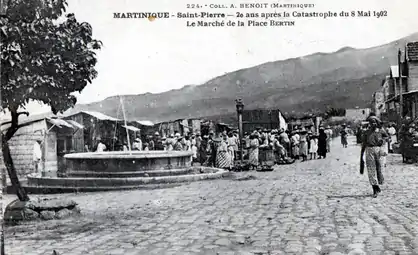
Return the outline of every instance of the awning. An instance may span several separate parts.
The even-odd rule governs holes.
[[[74,129],[75,128],[79,128],[75,126],[64,120],[60,119],[55,119],[47,118],[47,121],[56,126],[60,128],[63,126]]]
[[[139,124],[145,126],[154,126],[154,124],[150,121],[146,120],[143,120],[139,121],[135,121]]]
[[[140,129],[133,126],[126,125],[128,126],[123,125],[122,127],[123,127],[131,131],[138,132],[140,131]]]
[[[80,111],[91,116],[100,120],[115,121],[115,122],[120,121],[122,120],[118,119],[112,117],[99,112],[89,111]],[[76,114],[71,114],[74,115]]]
[[[67,120],[65,121],[76,127],[79,129],[84,129],[84,126],[81,124],[75,121],[71,120]]]

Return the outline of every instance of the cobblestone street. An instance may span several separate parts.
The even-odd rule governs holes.
[[[388,165],[384,172],[386,181],[378,198],[371,198],[372,190],[366,175],[360,175],[358,166],[360,149],[351,138],[349,147],[343,150],[338,139],[333,142],[332,153],[324,160],[315,160],[277,167],[273,172],[251,172],[239,173],[228,179],[192,183],[174,188],[158,190],[91,193],[60,195],[71,198],[80,204],[82,215],[78,218],[37,222],[6,228],[6,254],[52,254],[54,249],[61,254],[245,254],[320,254],[325,255],[350,254],[393,255],[418,254],[418,170],[416,165],[402,165],[400,155],[388,156]],[[6,196],[9,200],[15,197]]]

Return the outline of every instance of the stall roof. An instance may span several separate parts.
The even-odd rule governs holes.
[[[58,127],[64,126],[70,128],[74,128],[74,126],[68,122],[64,120],[60,119],[58,119],[46,118],[47,121],[54,125]]]
[[[40,117],[36,119],[34,119],[34,118],[29,121],[24,121],[18,124],[21,126],[26,126],[31,124],[32,123],[45,120],[55,126],[59,128],[60,128],[63,126],[68,128],[77,129],[83,129],[84,127],[83,125],[76,123],[78,122],[73,123],[73,121],[66,120],[55,118]],[[3,131],[8,129],[12,125],[8,124],[5,124],[1,126],[1,130]]]
[[[135,132],[139,132],[140,130],[140,129],[133,126],[125,125],[127,126],[123,125],[122,127],[127,128],[125,129],[130,130]]]
[[[139,121],[135,121],[139,124],[145,126],[154,126],[153,122],[146,120],[141,120]]]
[[[76,127],[80,129],[84,129],[84,126],[81,124],[75,121],[71,120],[64,120],[67,122]]]
[[[93,117],[94,117],[100,120],[119,121],[121,121],[122,120],[118,119],[112,117],[99,112],[89,111],[79,111],[81,112],[92,116]],[[74,115],[76,114],[71,114]]]

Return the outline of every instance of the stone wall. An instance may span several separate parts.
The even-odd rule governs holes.
[[[33,146],[37,138],[43,139],[43,133],[45,129],[46,125],[45,121],[38,121],[26,126],[20,128],[12,138],[9,142],[9,145],[12,157],[18,176],[20,180],[25,180],[27,174],[32,173],[34,169],[32,161],[33,157]],[[4,163],[2,158],[0,164],[0,169],[5,168]],[[11,183],[8,177],[7,179],[7,183]]]

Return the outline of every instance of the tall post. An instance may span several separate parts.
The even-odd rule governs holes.
[[[127,140],[128,146],[128,150],[131,151],[131,146],[130,142],[129,131],[127,127],[128,127],[127,124],[125,112],[122,96],[120,96],[120,101],[122,108],[124,120],[125,129],[126,129]]]
[[[244,107],[244,104],[243,104],[241,99],[237,99],[236,102],[236,107],[238,118],[239,135],[240,141],[240,157],[241,165],[243,165],[243,124],[242,115]]]
[[[402,53],[400,49],[399,48],[398,55],[398,68],[399,78],[399,82],[400,104],[400,121],[402,121],[403,117],[403,90],[402,86],[403,86],[402,72],[401,59]]]

